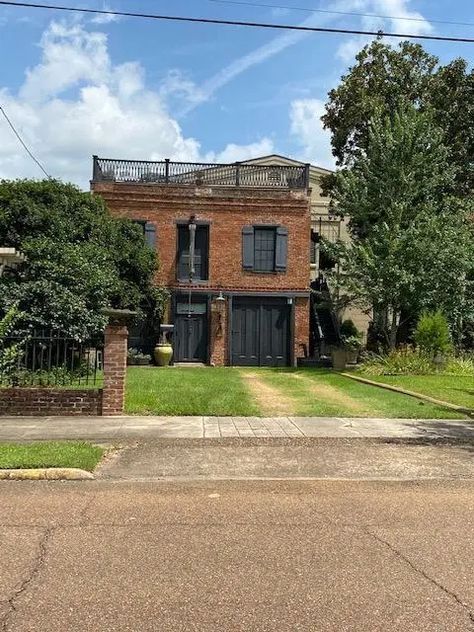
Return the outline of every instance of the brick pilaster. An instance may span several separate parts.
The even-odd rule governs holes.
[[[211,305],[211,325],[210,348],[210,364],[213,366],[226,366],[227,344],[227,302],[219,304],[218,302],[214,301]]]
[[[122,324],[110,324],[105,328],[104,351],[104,382],[102,406],[102,413],[104,416],[111,415],[119,415],[123,413],[124,407],[125,389],[126,369],[127,347],[128,331],[127,327]]]

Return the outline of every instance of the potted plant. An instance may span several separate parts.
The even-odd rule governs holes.
[[[346,319],[341,325],[340,330],[342,345],[346,353],[346,359],[348,363],[353,364],[357,363],[358,358],[362,344],[362,333],[357,328],[351,319]]]
[[[149,365],[151,361],[151,355],[141,353],[138,349],[134,348],[130,348],[127,353],[127,365],[140,365],[142,366]]]

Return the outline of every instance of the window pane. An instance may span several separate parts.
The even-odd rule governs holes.
[[[255,242],[255,259],[254,270],[262,272],[269,272],[274,271],[275,263],[275,240],[276,230],[273,228],[256,228],[254,234]]]

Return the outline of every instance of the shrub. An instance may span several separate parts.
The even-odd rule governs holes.
[[[343,347],[350,351],[358,351],[361,346],[362,334],[357,328],[351,318],[343,321],[340,327],[340,331],[341,339]]]
[[[446,364],[445,369],[445,373],[453,375],[466,376],[474,376],[474,356],[463,356],[459,357],[453,357],[449,358]]]
[[[360,333],[354,323],[351,319],[347,319],[342,322],[340,328],[340,332],[341,336],[345,337],[349,337],[353,336],[356,337],[360,337]]]
[[[451,337],[447,320],[440,310],[435,312],[428,312],[421,315],[418,321],[414,336],[415,341],[421,351],[433,357],[439,354],[447,355],[452,349]]]
[[[372,355],[367,358],[359,370],[368,375],[421,375],[433,373],[436,371],[434,364],[428,355],[412,347],[408,346],[393,350],[385,356],[379,355]]]

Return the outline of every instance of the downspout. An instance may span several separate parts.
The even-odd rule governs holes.
[[[189,232],[189,283],[188,306],[188,318],[192,317],[191,316],[192,292],[192,287],[193,279],[195,272],[195,250],[196,228],[195,217],[193,214],[190,218],[188,226]]]

